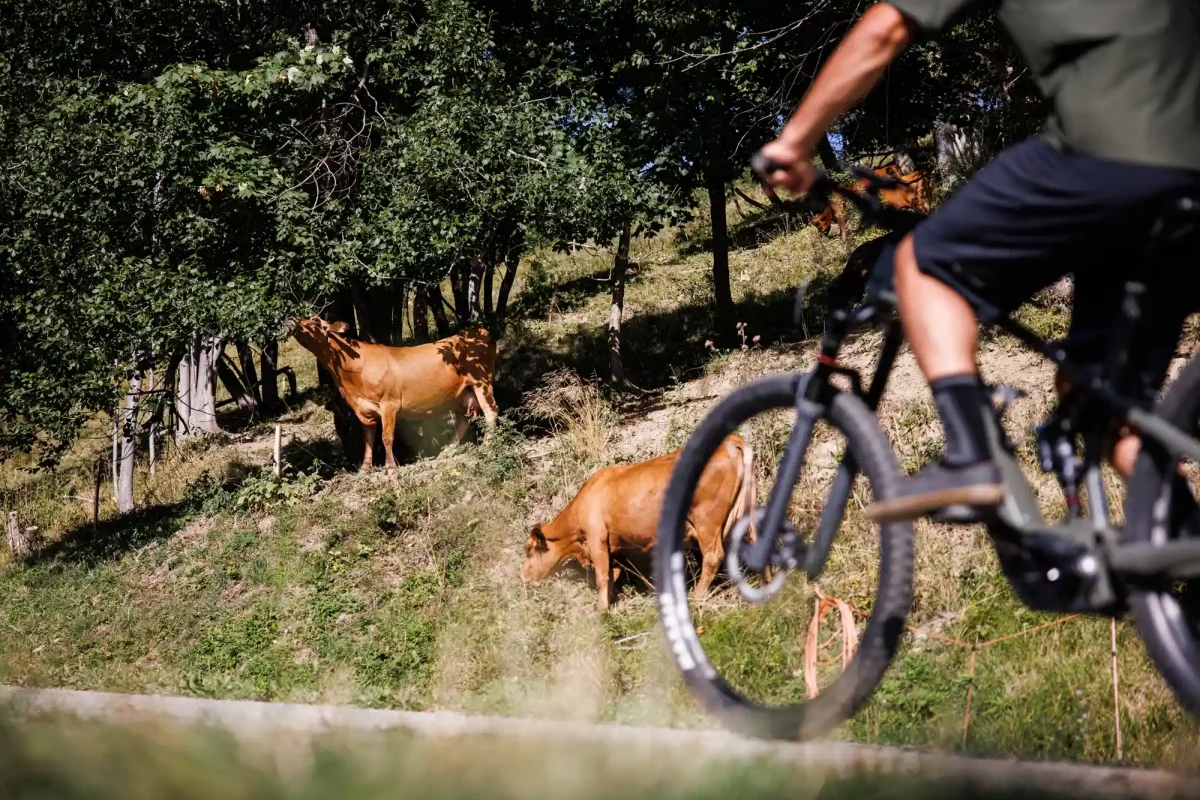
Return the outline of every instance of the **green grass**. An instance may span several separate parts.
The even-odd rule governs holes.
[[[0,498],[46,532],[52,543],[39,561],[0,569],[0,682],[27,685],[479,712],[692,727],[718,724],[691,701],[664,649],[652,594],[637,577],[621,582],[619,600],[605,616],[594,611],[595,593],[583,571],[570,569],[538,586],[522,586],[517,573],[530,524],[552,518],[594,468],[679,447],[716,396],[761,373],[804,367],[814,346],[790,328],[792,290],[811,278],[818,296],[844,255],[841,243],[808,229],[773,237],[733,215],[740,248],[730,255],[735,297],[759,344],[746,351],[713,349],[703,227],[637,244],[626,309],[626,362],[635,383],[665,389],[656,402],[633,401],[588,388],[587,379],[606,368],[607,255],[537,253],[519,279],[516,320],[501,346],[499,375],[504,422],[492,440],[402,467],[394,480],[345,471],[327,410],[307,398],[283,416],[290,470],[280,481],[265,472],[273,422],[250,428],[248,442],[228,437],[170,452],[152,479],[139,468],[139,512],[118,519],[104,484],[100,526],[89,526],[94,461],[107,445],[103,420],[56,473],[29,473],[13,462],[0,469]],[[966,751],[999,755],[1115,761],[1108,620],[1075,620],[978,651]],[[982,531],[918,525],[916,588],[910,623],[916,631],[977,643],[1053,619],[1021,608],[1001,577]],[[971,651],[935,638],[908,637],[877,695],[835,735],[853,740],[961,749]],[[801,698],[803,640],[812,616],[812,597],[798,584],[782,602],[754,610],[722,593],[699,610],[706,648],[739,687],[776,700]],[[1147,660],[1131,625],[1118,624],[1124,762],[1191,767],[1199,762],[1195,731]],[[896,378],[880,412],[905,469],[925,462],[942,444],[925,388]],[[856,510],[835,549],[824,589],[866,611],[871,605],[877,544]],[[788,432],[786,419],[749,425],[758,460],[761,494]],[[796,518],[815,518],[829,473],[820,473],[793,498]],[[312,359],[292,341],[281,348],[281,360],[296,367],[303,393],[317,383]],[[1023,308],[1038,329],[1053,332],[1065,323],[1059,303]],[[1048,402],[1040,395],[1013,408],[1013,423],[1029,426]],[[584,382],[544,385],[548,372],[571,368]],[[866,335],[853,345],[869,356],[873,339]],[[814,307],[806,324],[819,331],[820,311]],[[838,667],[824,664],[821,681],[832,679]],[[1049,479],[1034,477],[1049,499]]]

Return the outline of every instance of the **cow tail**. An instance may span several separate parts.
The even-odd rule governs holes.
[[[755,485],[753,467],[753,449],[743,437],[741,452],[742,459],[739,465],[739,478],[724,525],[723,538],[727,538],[736,522],[743,516],[753,513],[755,505]],[[752,525],[749,535],[750,539],[754,541],[755,531]]]
[[[753,460],[753,449],[750,443],[743,438],[744,444],[742,449],[743,461],[742,502],[742,516],[750,517],[748,536],[752,542],[756,539],[756,529],[753,518],[756,504],[756,484]]]

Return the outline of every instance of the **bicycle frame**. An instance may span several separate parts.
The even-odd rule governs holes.
[[[965,286],[954,286],[974,307],[980,321],[1012,335],[1029,348],[1053,361],[1074,386],[1067,399],[1076,407],[1093,403],[1105,410],[1098,424],[1081,431],[1084,439],[1083,486],[1089,502],[1090,517],[1075,516],[1053,525],[1046,521],[999,422],[1001,411],[990,422],[991,448],[1006,487],[1006,499],[986,522],[1004,573],[1021,600],[1031,608],[1048,611],[1114,614],[1124,609],[1122,583],[1169,578],[1200,577],[1200,539],[1159,544],[1122,544],[1108,517],[1108,499],[1103,485],[1100,461],[1105,422],[1125,422],[1141,435],[1163,447],[1174,460],[1184,456],[1200,461],[1200,441],[1114,390],[1123,375],[1131,340],[1139,322],[1142,285],[1129,283],[1120,321],[1110,337],[1108,357],[1101,376],[1094,376],[1069,360],[1070,340],[1046,341]],[[771,562],[787,569],[802,568],[811,580],[821,575],[842,519],[859,466],[848,453],[842,457],[814,536],[803,547],[803,561],[794,552],[776,553],[776,545],[816,422],[827,412],[834,375],[844,375],[872,412],[876,410],[904,339],[890,290],[868,290],[868,298],[853,311],[833,310],[828,320],[815,367],[797,386],[796,415],[758,531],[758,540],[745,548],[743,562],[747,570],[761,573]],[[841,347],[848,334],[886,319],[886,330],[870,383],[865,390],[860,373],[837,362]],[[840,187],[829,186],[859,207],[866,220],[897,232],[913,228],[923,217],[882,207],[876,195],[865,198]],[[876,190],[887,181],[870,178],[867,186]]]

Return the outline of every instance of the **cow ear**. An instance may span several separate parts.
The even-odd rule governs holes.
[[[542,525],[534,525],[531,531],[530,538],[536,549],[543,550],[549,549],[541,526]]]
[[[348,324],[343,321],[336,321],[328,325],[328,330],[333,333],[340,334],[344,334],[348,332],[349,328]]]

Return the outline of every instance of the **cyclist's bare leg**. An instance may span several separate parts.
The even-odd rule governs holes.
[[[976,361],[978,326],[975,314],[965,299],[943,282],[919,271],[911,234],[897,247],[895,281],[901,320],[919,366],[931,388],[945,434],[946,453],[940,464],[929,466],[908,480],[894,498],[874,504],[866,513],[877,522],[908,519],[947,507],[966,508],[995,506],[1004,498],[998,469],[991,459],[984,416],[988,401],[986,392],[979,378]]]
[[[903,239],[896,251],[895,285],[903,327],[919,367],[928,382],[955,375],[977,374],[976,360],[978,325],[974,312],[964,298],[944,283],[921,272],[917,265],[911,234]]]

